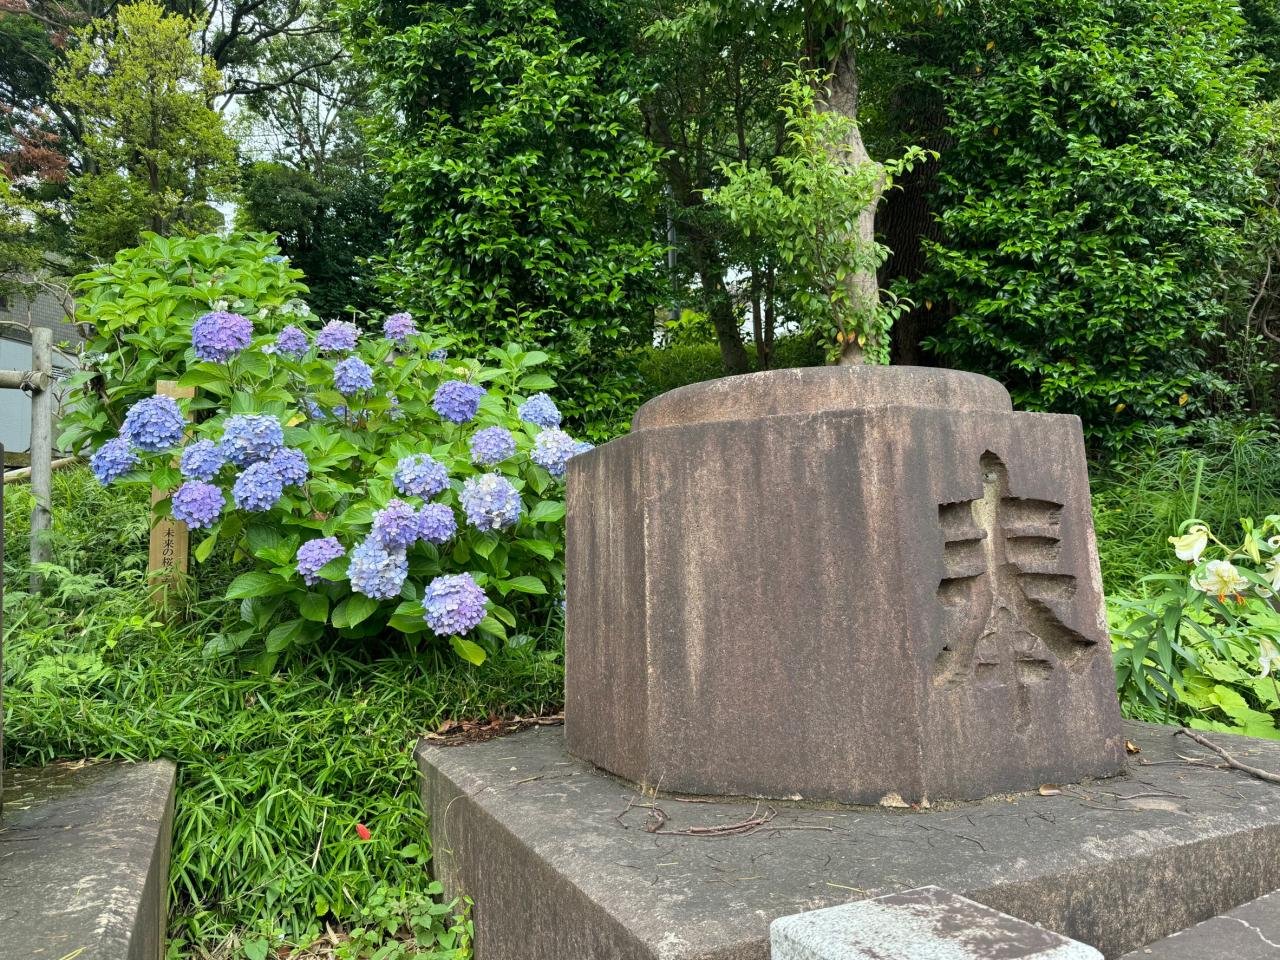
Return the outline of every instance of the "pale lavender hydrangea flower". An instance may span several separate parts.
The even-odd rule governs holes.
[[[399,595],[408,573],[408,562],[403,548],[388,549],[373,535],[363,541],[351,552],[348,574],[352,590],[375,599],[392,599]]]
[[[297,486],[303,484],[309,476],[309,464],[304,454],[299,450],[285,447],[279,450],[268,461],[270,465],[277,473],[285,486]]]
[[[278,502],[283,492],[283,482],[279,474],[274,470],[269,462],[259,462],[250,465],[237,477],[233,485],[232,494],[237,507],[250,512],[261,512],[269,510]]]
[[[208,481],[212,480],[225,464],[226,459],[219,445],[208,439],[202,439],[190,444],[183,450],[180,459],[180,471],[183,476],[189,479]]]
[[[139,462],[138,455],[124,438],[118,437],[104,443],[92,456],[90,460],[91,469],[100,484],[106,485],[131,471]]]
[[[133,404],[127,412],[120,433],[134,448],[148,452],[159,452],[172,448],[181,442],[187,427],[178,403],[171,397],[157,395],[143,399]]]
[[[582,450],[579,442],[563,431],[555,428],[541,430],[536,437],[530,455],[531,459],[555,477],[563,477],[569,460]]]
[[[518,416],[522,421],[546,428],[559,427],[562,421],[562,416],[552,399],[545,393],[537,393],[520,405],[517,410]]]
[[[310,540],[304,543],[299,547],[296,555],[297,561],[296,569],[307,585],[313,586],[322,579],[318,574],[321,569],[332,561],[345,556],[345,550],[335,536]]]
[[[303,330],[291,323],[281,330],[276,339],[275,344],[276,350],[282,354],[295,357],[300,357],[306,353],[309,348],[307,337]]]
[[[199,529],[211,526],[219,517],[225,505],[225,497],[222,490],[216,485],[199,480],[189,480],[176,489],[171,497],[171,511],[175,520],[182,522],[192,529]]]
[[[269,459],[284,445],[283,427],[274,415],[249,415],[235,415],[228,417],[224,424],[221,450],[228,460],[235,465],[241,467]]]
[[[402,500],[393,498],[388,502],[387,506],[375,513],[372,526],[372,535],[388,548],[406,548],[413,545],[419,537],[419,522],[418,515],[413,506]]]
[[[388,339],[401,344],[409,337],[417,333],[416,323],[408,312],[401,312],[390,315],[385,319],[383,327],[384,336]]]
[[[516,451],[516,440],[510,431],[497,425],[479,431],[470,439],[470,449],[472,462],[479,465],[492,466],[512,457]]]
[[[422,507],[418,513],[418,538],[431,544],[440,545],[446,543],[457,533],[457,523],[453,510],[447,505],[439,503],[428,503]]]
[[[485,390],[481,386],[457,380],[450,380],[440,384],[432,398],[432,406],[441,417],[456,424],[468,422],[475,417],[481,400],[485,394]]]
[[[429,498],[442,492],[449,486],[449,479],[446,467],[427,454],[414,454],[398,460],[393,476],[393,485],[400,494]]]
[[[507,478],[498,473],[486,473],[467,479],[463,484],[460,499],[469,523],[480,531],[497,531],[514,525],[519,519],[523,507],[519,493]]]
[[[201,360],[223,363],[250,344],[253,330],[251,321],[242,315],[223,311],[212,311],[201,316],[194,323],[192,329],[192,341],[196,357]]]
[[[359,329],[353,322],[334,320],[326,323],[316,337],[315,342],[316,348],[322,352],[348,352],[354,349],[360,333]]]
[[[437,577],[430,582],[424,595],[425,620],[431,629],[439,636],[465,635],[478,626],[486,617],[486,595],[468,572]]]
[[[334,384],[336,389],[345,396],[352,396],[364,390],[369,390],[373,388],[372,370],[367,363],[358,357],[351,356],[338,363],[334,368]]]

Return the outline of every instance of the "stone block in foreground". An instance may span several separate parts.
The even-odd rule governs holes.
[[[976,798],[1120,772],[1124,761],[1080,423],[1076,417],[1014,412],[1005,388],[989,378],[948,370],[861,366],[771,371],[681,388],[648,402],[636,415],[631,433],[570,461],[567,494],[566,731],[570,752],[633,782],[689,793],[866,803]]]
[[[1265,896],[1125,955],[1122,960],[1259,960],[1280,960],[1280,890]]]
[[[771,960],[994,960],[1103,960],[1099,951],[934,886],[927,887],[780,918],[771,925]]]
[[[169,762],[134,764],[55,765],[37,769],[10,769],[6,776],[3,818],[0,822],[0,960],[162,960],[165,953],[169,853],[171,841],[175,770]]]
[[[661,797],[653,811],[638,790],[569,755],[558,728],[542,728],[485,743],[448,748],[422,744],[417,751],[432,836],[434,868],[451,893],[474,897],[477,960],[769,960],[769,924],[780,917],[933,884],[1088,945],[1112,959],[1280,888],[1280,789],[1235,771],[1182,764],[1177,754],[1213,757],[1166,728],[1126,722],[1123,733],[1143,750],[1124,776],[1065,787],[1060,795],[1020,794],[920,811],[725,800],[691,803]],[[1237,758],[1280,771],[1280,742],[1216,735]],[[731,825],[769,816],[767,824],[747,835],[690,836],[688,828]]]

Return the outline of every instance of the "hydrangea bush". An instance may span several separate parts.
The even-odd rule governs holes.
[[[157,509],[192,528],[195,561],[207,560],[218,543],[233,542],[252,565],[229,585],[228,599],[240,600],[241,626],[213,642],[215,650],[249,648],[269,662],[290,647],[314,641],[329,630],[354,639],[393,631],[411,639],[439,638],[470,662],[481,663],[522,620],[550,615],[563,589],[563,478],[568,460],[591,447],[561,431],[550,378],[537,370],[547,355],[511,347],[490,349],[485,360],[459,359],[405,313],[392,314],[371,333],[345,321],[313,322],[301,310],[276,334],[242,315],[219,308],[193,321],[179,384],[197,388],[197,398],[181,403],[164,396],[142,397],[127,408],[119,436],[102,442],[90,462],[101,482],[150,484],[165,494]]]

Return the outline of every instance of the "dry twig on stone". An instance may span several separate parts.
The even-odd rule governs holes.
[[[1184,727],[1178,730],[1177,734],[1184,735],[1193,741],[1218,755],[1224,761],[1227,766],[1268,782],[1280,784],[1280,774],[1275,773],[1240,762],[1225,750],[1202,735]]]

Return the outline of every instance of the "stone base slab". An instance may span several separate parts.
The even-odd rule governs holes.
[[[1142,749],[1123,776],[1050,790],[920,810],[735,800],[657,800],[567,754],[558,728],[539,728],[485,743],[445,748],[425,742],[417,749],[438,875],[452,894],[465,894],[475,901],[477,960],[769,960],[769,925],[775,918],[933,885],[1097,948],[1112,959],[1280,888],[1280,788],[1235,771],[1185,764],[1178,755],[1216,758],[1166,727],[1126,722],[1125,735]],[[1215,735],[1236,757],[1280,772],[1280,743]],[[751,833],[734,826],[764,820]]]
[[[162,960],[165,954],[168,877],[175,780],[174,766],[167,762],[135,764],[64,764],[35,769],[7,770],[0,828],[0,960]]]
[[[1221,916],[1217,916],[1126,955],[1121,960],[1209,960],[1214,957],[1235,960],[1280,960],[1280,890],[1241,906]]]

